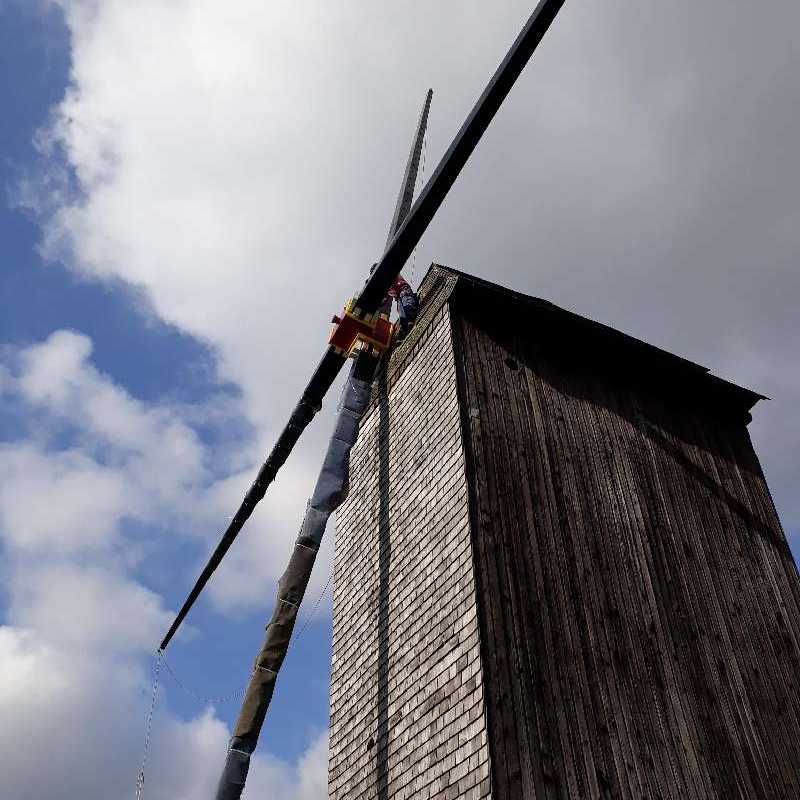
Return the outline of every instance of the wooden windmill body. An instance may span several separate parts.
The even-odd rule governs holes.
[[[783,798],[800,797],[800,581],[747,431],[750,408],[761,396],[715,377],[703,368],[562,309],[435,265],[422,282],[423,313],[410,341],[394,353],[373,394],[352,454],[350,492],[337,517],[329,789],[331,800],[423,798]]]

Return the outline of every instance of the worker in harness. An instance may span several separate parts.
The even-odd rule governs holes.
[[[417,319],[419,303],[418,298],[411,287],[400,274],[399,274],[388,290],[388,297],[396,300],[399,317],[399,327],[397,337],[398,342],[402,341],[410,331]]]
[[[396,301],[399,318],[398,330],[396,339],[398,343],[403,340],[413,327],[418,314],[419,302],[418,297],[411,287],[401,274],[399,274],[389,288],[382,304],[383,313],[389,314],[392,299]],[[370,270],[371,275],[377,264],[373,264]]]

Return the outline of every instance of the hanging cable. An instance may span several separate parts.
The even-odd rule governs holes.
[[[151,739],[153,718],[158,696],[160,668],[163,660],[163,653],[160,649],[156,651],[154,659],[154,678],[151,696],[151,701],[146,720],[145,733],[145,737],[142,760],[137,778],[136,800],[142,800],[145,777],[145,770],[148,757]]]
[[[196,691],[187,685],[184,680],[180,678],[172,666],[168,662],[164,653],[159,651],[158,658],[163,666],[178,688],[201,705],[212,705],[217,706],[241,699],[247,687],[246,683],[223,695],[212,697],[206,696]],[[329,576],[310,612],[305,618],[303,626],[292,641],[292,646],[296,646],[297,642],[302,636],[313,620],[332,582],[333,573],[332,570]]]
[[[247,688],[246,683],[225,695],[212,698],[200,694],[189,687],[181,680],[168,662],[163,651],[158,649],[154,657],[154,677],[150,704],[146,718],[144,747],[139,771],[137,777],[136,800],[143,800],[143,794],[145,778],[145,770],[152,738],[152,726],[160,684],[160,672],[162,664],[175,683],[184,693],[202,705],[221,705],[242,698]],[[299,632],[292,642],[294,648],[313,620],[332,581],[333,575],[332,570],[312,609]]]
[[[295,638],[291,641],[291,646],[295,647],[297,642],[301,637],[312,621],[332,581],[333,576],[333,572],[332,570],[317,600],[310,613],[305,620],[304,624]]]
[[[222,705],[237,699],[241,699],[246,688],[246,683],[231,691],[226,694],[215,697],[207,697],[195,691],[189,687],[181,680],[162,654],[162,661],[163,665],[177,686],[186,694],[202,705]]]

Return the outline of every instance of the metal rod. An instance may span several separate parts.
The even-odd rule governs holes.
[[[389,288],[424,233],[457,177],[519,75],[551,24],[565,0],[541,0],[478,100],[404,221],[400,226],[358,297],[356,306],[371,314],[380,306]],[[162,650],[166,647],[198,596],[233,542],[255,506],[259,502],[305,428],[313,417],[345,361],[332,347],[328,346],[278,441],[259,472],[256,479],[160,645]]]
[[[257,504],[264,496],[268,487],[287,458],[303,431],[320,407],[322,399],[334,381],[346,359],[329,345],[287,423],[232,520],[223,535],[159,646],[160,651],[165,649],[254,509]]]

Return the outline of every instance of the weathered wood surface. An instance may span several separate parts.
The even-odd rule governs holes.
[[[708,375],[704,369],[561,310],[438,267],[426,276],[424,310],[410,341],[394,354],[353,453],[350,496],[338,515],[331,704],[330,796],[332,800],[493,797],[497,799],[800,798],[800,691],[800,582],[746,429],[747,410],[758,396]]]
[[[350,495],[337,514],[330,733],[329,792],[330,800],[437,798],[489,798],[489,762],[464,461],[448,306],[430,297],[414,337],[397,352],[365,418],[351,458]]]
[[[746,406],[741,391],[688,369],[667,373],[633,350],[606,350],[525,305],[488,296],[476,287],[457,294],[452,311],[469,483],[494,799],[527,798],[800,798],[800,581],[746,429]]]

